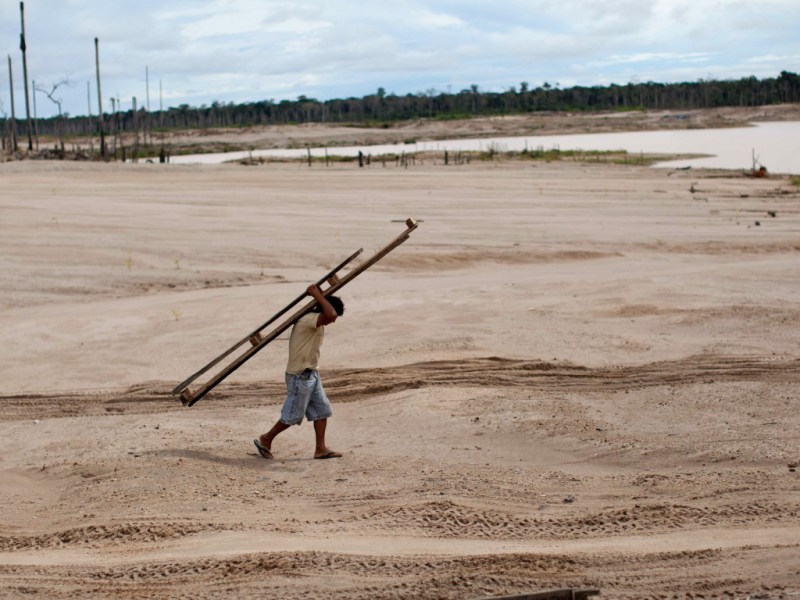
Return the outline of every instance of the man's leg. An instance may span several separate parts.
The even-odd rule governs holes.
[[[281,417],[267,433],[261,435],[258,440],[259,444],[270,452],[272,443],[275,437],[290,427],[292,423],[300,424],[309,401],[315,382],[309,380],[309,376],[305,373],[300,375],[292,375],[287,373],[285,377],[287,386],[287,397],[281,410]]]
[[[276,436],[290,427],[291,425],[286,424],[279,420],[278,420],[268,433],[262,434],[259,438],[260,443],[269,450],[271,450],[271,446],[273,441]]]
[[[325,434],[327,422],[327,418],[313,421],[316,443],[314,457],[317,458],[334,458],[341,457],[342,455],[327,448],[325,441]]]

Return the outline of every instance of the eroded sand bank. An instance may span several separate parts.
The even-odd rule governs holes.
[[[776,596],[799,593],[800,482],[788,465],[800,460],[798,437],[800,218],[798,188],[781,179],[756,180],[719,172],[666,172],[628,166],[539,163],[496,163],[412,168],[284,165],[199,167],[31,163],[2,164],[0,425],[3,510],[0,520],[0,588],[5,596],[204,597],[210,596],[467,598],[564,586],[600,586],[606,598]],[[409,242],[343,290],[348,312],[326,333],[322,373],[336,413],[329,426],[329,444],[346,454],[342,460],[313,461],[311,427],[294,428],[277,440],[273,463],[257,458],[250,440],[274,421],[282,396],[286,341],[275,342],[192,409],[184,409],[168,392],[178,382],[266,319],[342,258],[363,245],[367,254],[399,234],[408,215],[423,220]]]

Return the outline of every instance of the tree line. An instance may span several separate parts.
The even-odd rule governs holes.
[[[625,85],[559,87],[546,83],[534,88],[525,82],[501,92],[481,91],[477,84],[455,93],[433,90],[406,95],[388,94],[380,87],[376,93],[357,98],[321,100],[301,96],[294,100],[266,100],[244,103],[224,103],[216,101],[209,106],[192,107],[186,104],[148,113],[144,108],[103,114],[106,132],[134,133],[144,129],[151,131],[206,128],[309,123],[354,123],[388,127],[394,122],[420,118],[448,119],[554,111],[585,111],[671,109],[682,110],[737,106],[754,106],[800,102],[800,75],[783,70],[778,77],[761,79],[750,77],[734,80],[703,80],[680,83],[629,83]],[[85,136],[97,134],[99,128],[97,116],[63,116],[36,120],[37,135]],[[25,126],[18,118],[17,129]],[[2,130],[9,129],[7,121]]]

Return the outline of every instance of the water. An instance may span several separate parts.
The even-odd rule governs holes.
[[[372,156],[429,151],[485,151],[493,147],[499,152],[542,149],[579,150],[624,150],[631,154],[697,154],[712,155],[707,158],[684,159],[659,163],[654,166],[664,168],[694,167],[700,168],[751,169],[754,152],[757,160],[771,172],[800,174],[800,122],[770,122],[742,128],[680,130],[590,134],[484,138],[427,141],[422,141],[412,144],[393,144],[365,146],[332,147],[327,150],[330,155],[354,157],[361,151]],[[172,157],[171,162],[214,164],[246,158],[306,158],[307,149],[272,149]],[[313,157],[325,157],[325,148],[311,148]]]

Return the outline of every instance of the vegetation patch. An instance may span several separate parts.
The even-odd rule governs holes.
[[[692,158],[696,155],[631,154],[623,150],[590,151],[578,150],[541,149],[517,151],[505,151],[492,147],[484,151],[425,151],[382,154],[378,155],[362,154],[361,165],[365,167],[376,166],[391,166],[402,167],[432,165],[440,166],[468,164],[472,161],[569,161],[574,162],[645,166],[650,166],[658,162],[683,158]],[[268,163],[306,163],[310,166],[343,163],[359,163],[359,157],[340,155],[331,153],[326,156],[298,157],[253,157],[228,161],[245,165],[262,165]]]
[[[476,159],[483,160],[509,159],[541,161],[549,162],[556,161],[568,161],[577,162],[640,165],[649,166],[657,162],[676,158],[672,156],[658,155],[632,154],[624,150],[575,150],[545,149],[541,148],[524,150],[519,152],[511,152],[499,151],[491,147],[486,151],[474,154]]]

